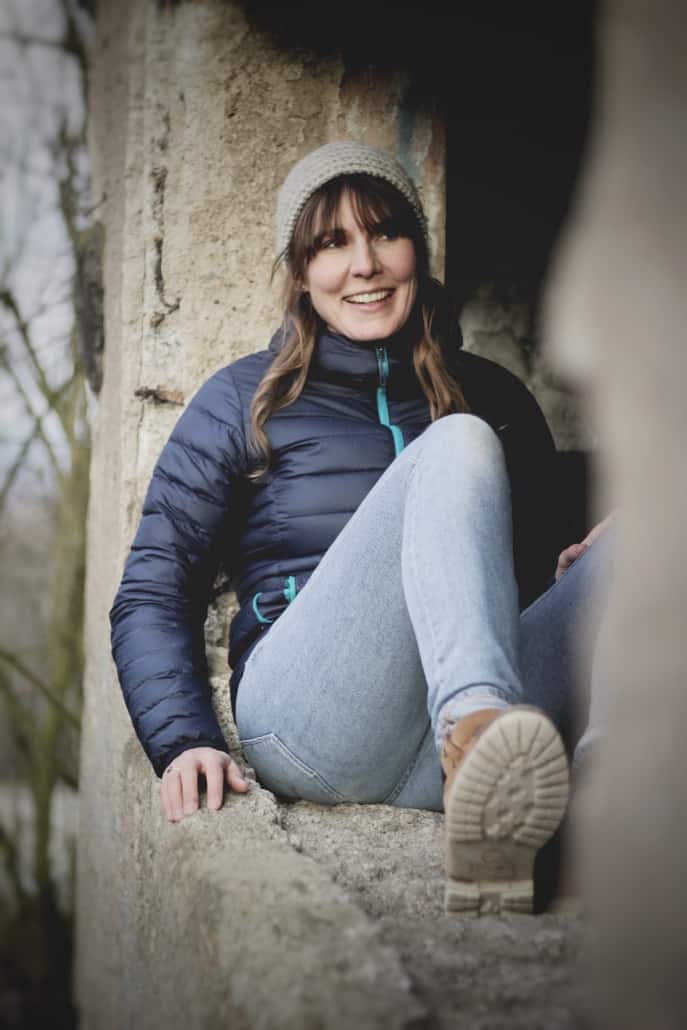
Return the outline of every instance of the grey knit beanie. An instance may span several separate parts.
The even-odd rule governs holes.
[[[416,187],[404,169],[395,157],[368,144],[349,140],[328,143],[304,156],[289,172],[278,194],[276,218],[276,251],[278,256],[288,248],[297,219],[306,202],[319,187],[342,174],[364,173],[381,178],[392,184],[410,203],[418,219],[426,243],[429,248],[426,217]]]

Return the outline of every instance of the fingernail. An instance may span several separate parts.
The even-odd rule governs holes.
[[[182,818],[183,814],[181,810],[182,809],[175,809],[174,816],[175,820],[179,820]]]

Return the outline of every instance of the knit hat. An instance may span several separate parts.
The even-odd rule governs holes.
[[[348,140],[328,143],[304,156],[289,172],[278,194],[276,218],[276,244],[277,256],[286,251],[299,215],[307,201],[319,187],[340,175],[358,173],[364,173],[384,179],[395,187],[408,201],[416,214],[426,243],[429,248],[426,217],[416,187],[404,169],[395,157],[368,144]]]

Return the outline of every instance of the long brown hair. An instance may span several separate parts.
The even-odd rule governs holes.
[[[324,184],[307,201],[297,220],[288,248],[276,258],[272,271],[272,278],[280,266],[284,268],[282,346],[258,385],[251,404],[250,423],[255,464],[247,475],[251,479],[259,479],[268,468],[271,460],[271,447],[263,425],[273,412],[294,402],[305,386],[316,341],[324,325],[302,286],[309,262],[317,252],[317,242],[323,231],[334,227],[342,196],[348,190],[357,222],[370,234],[379,230],[380,223],[390,226],[395,235],[411,238],[415,248],[419,303],[422,315],[423,333],[412,352],[415,372],[428,402],[432,421],[452,412],[469,411],[460,385],[448,370],[440,341],[448,330],[452,314],[448,309],[444,287],[429,276],[429,259],[422,229],[409,202],[386,180],[360,173],[340,176]]]

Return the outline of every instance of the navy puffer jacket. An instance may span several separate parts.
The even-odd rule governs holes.
[[[430,424],[428,405],[413,369],[411,336],[403,331],[378,345],[357,343],[328,331],[319,337],[305,389],[295,403],[274,413],[265,425],[274,451],[271,472],[257,484],[242,475],[251,466],[247,438],[250,402],[259,382],[282,343],[281,333],[275,334],[267,350],[241,358],[217,372],[197,391],[178,421],[155,466],[138,527],[110,613],[113,652],[125,701],[137,734],[158,776],[185,749],[205,745],[228,750],[212,709],[205,657],[203,629],[212,583],[220,566],[228,571],[240,605],[230,629],[231,698],[233,706],[246,659],[254,645],[297,595],[335,538],[392,459]],[[490,361],[462,351],[457,331],[444,346],[449,365],[462,386],[471,411],[492,425],[504,446],[512,493],[515,563],[522,608],[542,591],[553,573],[559,546],[552,509],[554,444],[543,415],[532,395],[515,376]]]

